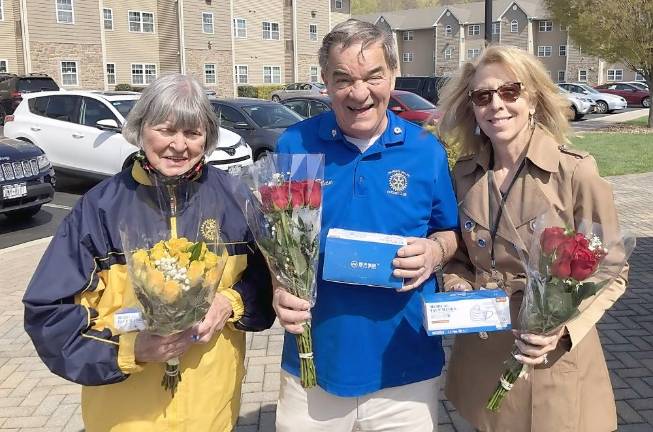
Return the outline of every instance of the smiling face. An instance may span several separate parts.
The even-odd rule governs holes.
[[[166,176],[177,176],[183,174],[189,170],[200,160],[204,153],[206,138],[206,133],[203,127],[190,130],[175,128],[173,122],[168,121],[155,125],[144,125],[142,135],[143,149],[150,164],[160,173]]]
[[[331,48],[329,53],[327,70],[323,71],[322,76],[332,101],[332,108],[335,114],[337,122],[343,133],[354,138],[366,139],[382,133],[387,125],[386,111],[394,83],[394,76],[387,64],[381,42],[369,46],[362,51],[362,44],[355,44],[343,49],[342,45],[338,45]]]
[[[526,145],[530,131],[529,122],[529,113],[535,113],[532,105],[522,88],[521,96],[512,102],[502,100],[498,93],[494,92],[491,101],[487,105],[481,106],[473,105],[473,109],[477,123],[481,129],[494,145],[500,144],[509,145],[514,143]],[[499,63],[491,63],[478,67],[472,81],[471,90],[488,89],[495,90],[505,84],[520,81],[509,70]]]

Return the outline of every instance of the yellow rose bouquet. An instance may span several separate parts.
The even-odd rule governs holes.
[[[130,279],[136,296],[141,306],[143,318],[147,330],[158,335],[170,335],[190,328],[204,317],[210,306],[222,276],[227,260],[227,254],[223,244],[217,240],[208,244],[202,241],[194,242],[182,237],[159,241],[149,248],[127,248],[126,254]],[[181,379],[179,368],[179,360],[175,358],[167,361],[162,386],[174,395],[178,383]]]

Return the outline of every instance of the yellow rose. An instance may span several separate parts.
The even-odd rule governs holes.
[[[153,268],[149,268],[147,271],[147,279],[145,288],[149,291],[157,295],[161,295],[165,282],[165,278],[162,272]]]
[[[187,239],[182,237],[183,238],[174,238],[167,241],[166,244],[172,256],[178,255],[179,253],[184,252],[193,244]]]
[[[153,247],[152,248],[150,252],[150,256],[151,260],[155,260],[153,261],[159,260],[167,256],[167,250],[163,242],[159,242]]]
[[[211,268],[216,266],[218,261],[218,257],[215,253],[208,251],[207,251],[204,256],[204,264],[205,262],[207,268]]]
[[[191,254],[186,252],[182,253],[177,254],[178,260],[178,266],[181,267],[188,268],[190,262],[190,258]]]
[[[163,289],[162,297],[167,303],[171,303],[175,301],[179,295],[181,291],[181,287],[177,281],[169,280],[165,282]]]
[[[187,276],[190,281],[190,287],[195,286],[200,283],[204,274],[205,268],[205,264],[201,261],[194,261],[190,263],[190,267],[188,271]]]

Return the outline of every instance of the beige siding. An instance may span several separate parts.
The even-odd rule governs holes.
[[[20,19],[20,16],[15,17],[14,12],[14,0],[2,0],[2,4],[3,18],[0,22],[0,60],[6,61],[7,67],[7,72],[16,73],[23,72],[22,49],[20,27],[16,25],[16,21]]]
[[[595,57],[586,55],[582,50],[570,43],[567,45],[567,54],[568,58],[567,67],[567,81],[574,82],[579,81],[579,71],[583,70],[587,71],[587,83],[591,85],[595,85],[599,82],[598,80],[599,60]]]
[[[523,49],[528,49],[528,20],[524,12],[519,8],[514,9],[513,5],[503,16],[501,20],[501,44],[516,46]],[[518,31],[515,33],[511,32],[511,21],[516,20],[518,24]]]
[[[548,32],[539,31],[540,21],[536,19],[533,23],[534,55],[539,56],[538,47],[551,46],[551,55],[547,57],[538,57],[550,73],[551,78],[557,82],[557,75],[558,71],[563,71],[566,67],[566,56],[559,56],[560,45],[566,45],[567,41],[567,35],[566,31],[560,31],[560,26],[557,22],[552,22],[552,31]]]
[[[412,40],[404,40],[408,32],[398,32],[397,38],[398,40],[400,67],[402,76],[428,75],[432,75],[434,72],[433,49],[435,45],[434,40],[434,29],[422,29],[412,31]],[[413,57],[412,62],[404,62],[404,53],[412,53]]]
[[[635,81],[637,73],[628,68],[625,64],[621,63],[605,63],[603,67],[603,71],[601,83],[613,81],[608,79],[608,70],[622,70],[623,77],[622,81]]]
[[[247,23],[247,38],[234,38],[235,52],[235,65],[248,65],[248,83],[254,85],[260,85],[264,83],[263,66],[280,66],[281,84],[286,81],[287,68],[284,64],[285,60],[283,53],[285,48],[284,35],[287,31],[285,27],[287,24],[284,19],[284,0],[258,0],[249,2],[239,1],[234,1],[234,18],[244,18]],[[280,32],[279,40],[263,40],[262,23],[265,21],[278,23]]]
[[[179,35],[179,24],[177,2],[173,2],[168,0],[157,0],[157,7],[156,26],[155,31],[158,31],[158,43],[160,74],[176,72],[180,72],[181,70]]]
[[[29,16],[29,23],[30,41],[38,42],[57,43],[100,44],[100,23],[99,4],[98,0],[73,0],[74,24],[57,23],[57,15],[55,5],[55,0],[29,0],[27,8]]]
[[[336,1],[334,0],[330,0],[331,4],[331,28],[335,27],[338,24],[347,20],[351,17],[351,0],[342,0],[342,8],[337,10],[335,5]]]
[[[309,65],[318,65],[318,52],[323,38],[329,31],[329,0],[324,0],[308,2],[296,1],[296,21],[297,27],[295,45],[298,57],[298,81],[307,80],[310,72]],[[314,41],[309,39],[309,26],[314,23],[317,27],[317,40]]]
[[[450,75],[458,69],[460,58],[460,39],[461,35],[459,22],[454,15],[445,13],[439,21],[436,30],[436,60],[435,71],[436,75]],[[445,51],[451,48],[451,59],[445,59]],[[444,33],[447,26],[451,26],[452,34],[448,35]]]
[[[159,55],[159,39],[161,30],[159,26],[167,20],[160,22],[157,6],[157,0],[138,0],[140,2],[128,3],[118,0],[103,0],[103,6],[113,10],[113,31],[105,31],[106,51],[106,62],[115,64],[116,72],[116,83],[132,83],[131,64],[155,64],[157,68],[157,75],[161,76],[161,67]],[[154,13],[155,28],[153,33],[129,32],[128,10],[144,12]]]

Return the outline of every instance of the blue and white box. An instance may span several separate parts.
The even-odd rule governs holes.
[[[484,290],[438,293],[422,293],[423,313],[423,325],[428,335],[441,335],[471,333],[502,331],[511,329],[509,298],[504,290]]]
[[[353,284],[399,289],[403,287],[404,278],[398,278],[392,275],[393,269],[392,262],[400,248],[406,244],[406,238],[401,236],[348,230],[335,228],[331,228],[326,237],[323,276],[324,280]]]

